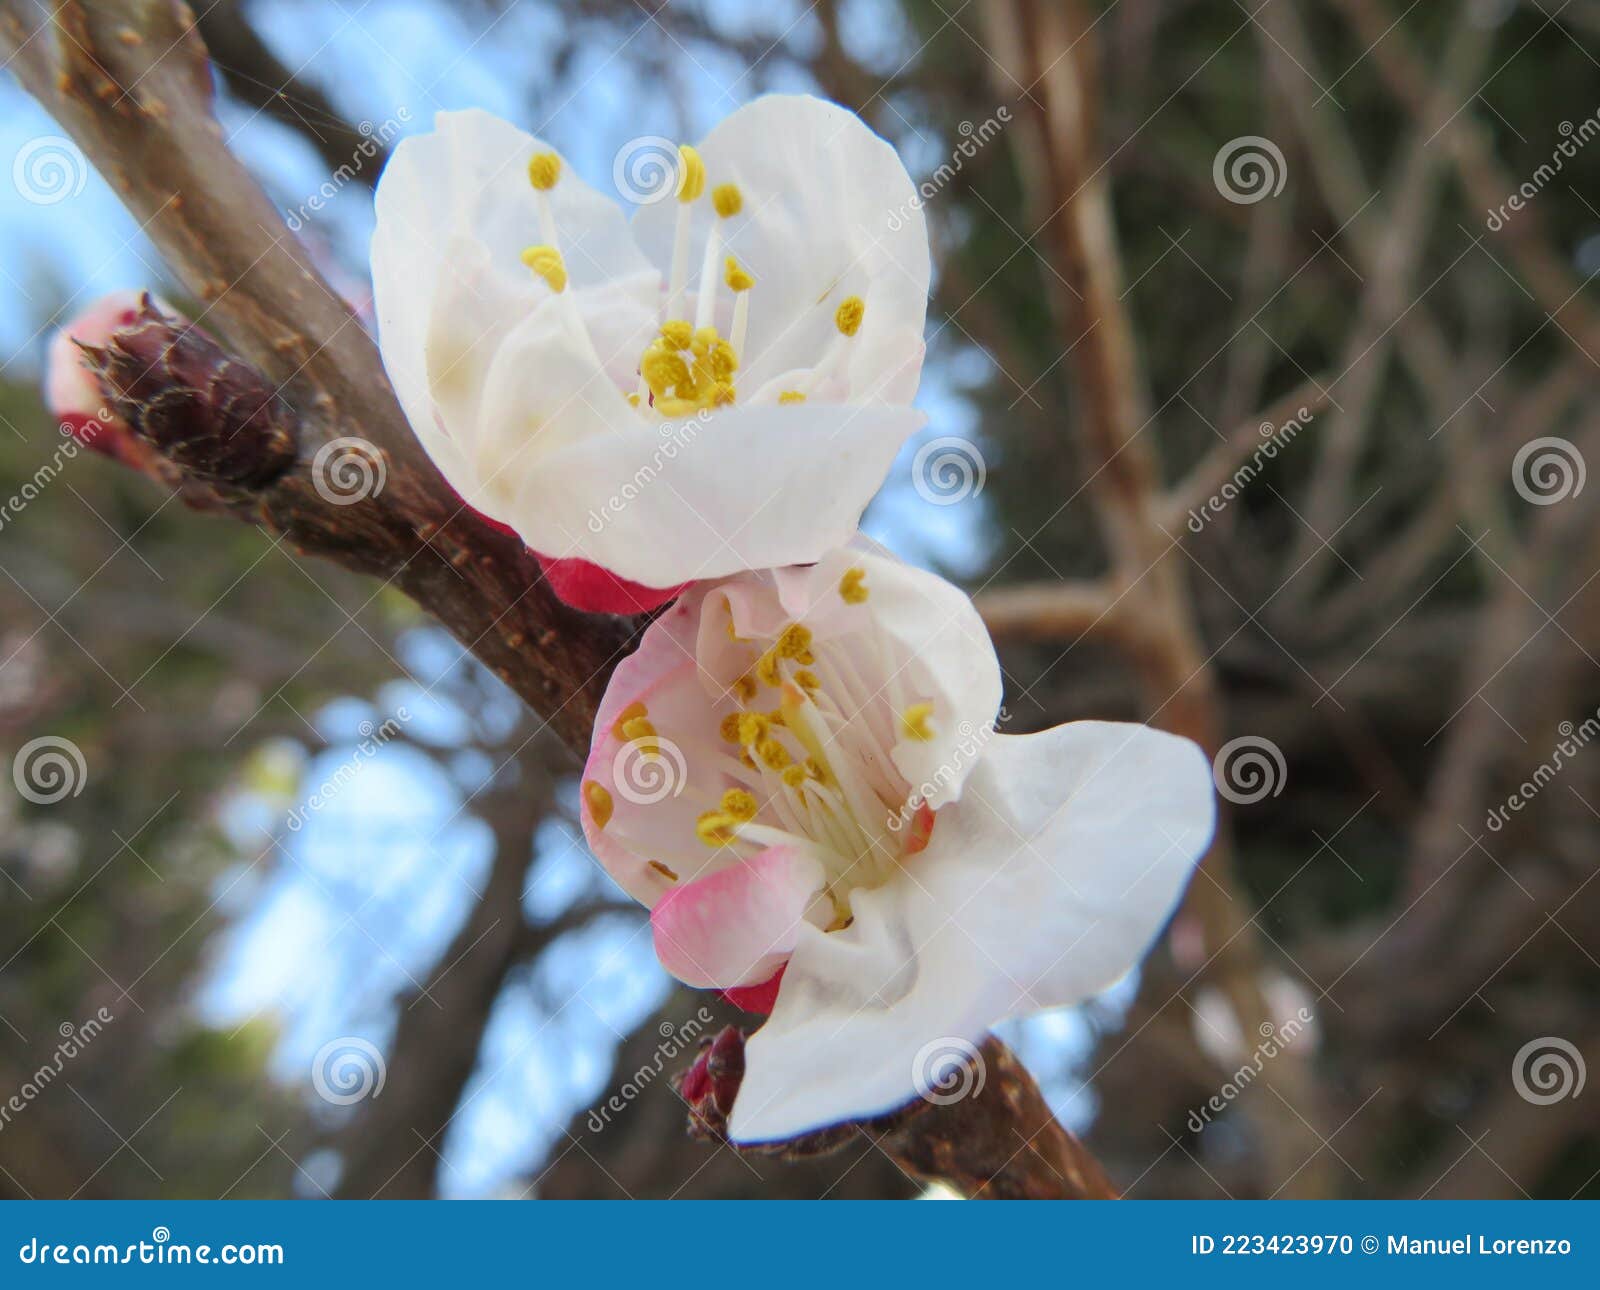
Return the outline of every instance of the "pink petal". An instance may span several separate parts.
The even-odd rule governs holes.
[[[98,348],[106,345],[113,333],[138,321],[142,292],[120,291],[101,297],[74,316],[52,337],[48,349],[44,397],[55,419],[86,447],[138,467],[147,456],[124,421],[103,408],[105,401],[96,379],[87,368],[77,342]],[[173,313],[162,301],[154,301],[164,312]]]
[[[778,845],[711,875],[670,890],[655,906],[651,919],[657,956],[668,972],[691,986],[725,989],[766,983],[784,965],[825,884],[821,864],[795,847]]]
[[[649,587],[619,576],[600,566],[580,558],[554,558],[536,554],[550,587],[563,602],[583,611],[593,613],[634,614],[648,612],[675,598],[688,584],[665,588]]]

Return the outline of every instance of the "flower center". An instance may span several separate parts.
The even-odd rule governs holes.
[[[802,624],[788,626],[731,687],[724,701],[718,769],[734,784],[696,821],[696,834],[708,847],[733,849],[741,858],[773,845],[798,845],[823,865],[838,927],[849,921],[848,891],[881,885],[892,877],[902,860],[926,844],[932,814],[911,804],[911,788],[889,757],[897,738],[892,696],[867,684],[851,655],[840,643],[818,643]]]
[[[637,388],[627,396],[629,404],[649,420],[671,419],[711,411],[734,403],[739,396],[734,378],[745,352],[755,279],[733,254],[723,255],[727,240],[723,226],[744,211],[744,197],[736,184],[724,183],[711,189],[710,198],[715,215],[708,232],[698,276],[693,320],[684,317],[688,279],[692,207],[706,192],[706,169],[696,150],[681,145],[673,254],[660,330],[639,355]],[[556,295],[566,297],[567,322],[597,363],[602,363],[575,299],[567,290],[568,276],[550,193],[560,181],[563,164],[555,153],[538,153],[529,162],[529,180],[536,194],[542,243],[528,246],[521,254],[522,263]],[[836,335],[814,366],[782,373],[751,394],[746,402],[786,405],[805,401],[816,388],[845,365],[848,341],[859,332],[866,308],[861,296],[849,296],[834,311]],[[725,338],[715,325],[719,280],[734,297],[730,334]]]

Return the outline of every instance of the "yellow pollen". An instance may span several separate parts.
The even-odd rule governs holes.
[[[614,804],[610,792],[597,781],[589,780],[583,784],[583,794],[596,828],[603,831],[613,815]]]
[[[686,320],[676,319],[663,323],[660,333],[661,336],[673,350],[689,349],[693,333],[692,324]]]
[[[738,742],[743,745],[754,745],[767,738],[770,732],[771,721],[761,713],[745,712],[738,714]]]
[[[626,396],[631,407],[638,407],[640,403],[640,397],[638,393],[630,393]]]
[[[535,189],[541,191],[549,191],[555,187],[559,179],[561,171],[561,160],[554,152],[535,153],[528,163],[529,180]]]
[[[865,584],[866,570],[860,567],[854,567],[847,570],[842,577],[839,586],[840,597],[848,604],[860,604],[867,601],[869,593]]]
[[[902,728],[907,737],[920,741],[931,741],[934,737],[934,732],[927,722],[933,710],[933,704],[925,702],[909,705],[902,714]]]
[[[742,765],[751,770],[756,770],[757,766],[748,749],[741,749],[738,756],[738,759]]]
[[[688,366],[678,353],[653,345],[645,351],[641,361],[640,370],[648,386],[657,399],[664,398],[669,390],[680,390],[692,385]]]
[[[730,830],[740,822],[733,817],[718,811],[708,811],[701,814],[697,819],[695,828],[696,836],[707,845],[716,848],[732,844],[734,837]]]
[[[546,245],[535,245],[523,249],[520,257],[525,266],[546,282],[552,291],[559,294],[566,289],[568,279],[563,259],[557,248]]]
[[[809,694],[814,693],[821,688],[821,683],[814,673],[806,669],[800,669],[794,675],[793,680],[802,690]]]
[[[856,336],[864,316],[864,302],[859,296],[851,296],[840,304],[835,315],[835,321],[838,331],[848,337]]]
[[[705,167],[696,149],[688,145],[680,145],[678,151],[680,162],[680,180],[677,197],[680,203],[688,204],[696,200],[702,195],[705,185]]]
[[[729,183],[717,186],[712,192],[712,203],[717,215],[725,219],[738,214],[742,208],[742,194],[737,185]]]
[[[767,718],[773,725],[782,727],[787,724],[783,709],[781,708],[771,710],[766,714]]]
[[[655,860],[651,860],[648,865],[670,881],[675,882],[679,881],[679,875],[665,864]]]
[[[782,678],[779,666],[779,656],[775,647],[761,655],[756,665],[755,673],[763,683],[776,688],[782,684]]]
[[[808,772],[805,766],[794,764],[784,768],[780,775],[784,783],[791,788],[799,788],[808,777]]]
[[[739,263],[736,257],[731,255],[726,258],[725,269],[725,281],[728,287],[737,294],[749,290],[754,284],[754,279]]]
[[[758,812],[758,804],[753,794],[746,790],[737,788],[732,788],[725,791],[721,798],[720,807],[722,812],[733,817],[742,822],[752,820]]]
[[[800,623],[793,623],[784,629],[773,646],[774,651],[781,657],[806,664],[815,662],[810,650],[812,632]]]
[[[788,405],[804,403],[806,400],[806,395],[802,392],[790,390],[781,392],[778,397],[778,403],[781,405]]]
[[[776,739],[768,738],[756,746],[756,753],[768,768],[779,771],[792,764],[792,758],[786,749]]]
[[[719,733],[726,742],[737,744],[741,743],[740,734],[740,721],[742,714],[738,712],[733,712],[724,717],[719,725]]]
[[[748,702],[753,701],[758,692],[757,680],[751,675],[747,674],[737,679],[732,688],[734,693],[741,701]]]
[[[617,740],[625,741],[628,737],[625,732],[626,723],[636,718],[648,716],[648,709],[643,701],[635,701],[625,707],[618,715],[611,728],[611,732]]]

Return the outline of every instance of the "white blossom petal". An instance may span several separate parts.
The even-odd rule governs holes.
[[[833,321],[836,307],[851,295],[862,297],[867,307],[860,331],[848,344],[844,384],[831,401],[909,402],[917,385],[930,272],[926,225],[913,183],[894,149],[848,109],[805,95],[768,95],[750,102],[720,122],[697,147],[706,169],[707,187],[736,182],[743,196],[743,211],[724,222],[728,249],[752,275],[749,340],[739,375],[741,389],[753,392],[786,370],[811,368],[839,337]],[[633,222],[639,241],[659,267],[670,262],[678,202],[668,200],[641,207]],[[715,213],[703,198],[693,205],[690,265],[697,271]]]
[[[832,934],[801,928],[772,1016],[747,1044],[747,1070],[732,1116],[732,1137],[747,1142],[780,1139],[836,1122],[882,1114],[916,1096],[940,1072],[927,1066],[941,1046],[977,1041],[990,1024],[1013,1013],[1081,1002],[1134,967],[1169,916],[1213,833],[1214,807],[1209,764],[1193,743],[1142,726],[1081,721],[1031,736],[995,736],[960,800],[939,813],[927,851],[906,860],[902,873],[883,887],[852,892],[853,924]]]

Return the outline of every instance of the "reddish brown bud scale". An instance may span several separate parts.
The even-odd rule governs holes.
[[[292,414],[264,375],[228,354],[198,327],[163,315],[147,294],[133,323],[114,332],[103,347],[81,346],[88,365],[116,410],[138,434],[185,471],[221,482],[255,489],[270,483],[291,465],[297,453]]]

